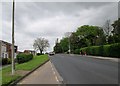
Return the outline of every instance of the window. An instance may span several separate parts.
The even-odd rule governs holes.
[[[5,54],[5,58],[7,58],[7,54]]]

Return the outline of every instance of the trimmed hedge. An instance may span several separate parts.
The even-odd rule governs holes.
[[[80,54],[80,49],[76,49],[74,52],[74,54]]]
[[[26,62],[33,59],[33,54],[28,54],[20,53],[22,54],[18,54],[17,57],[17,61],[19,64],[22,63]]]
[[[42,53],[37,53],[38,57],[40,55],[45,55],[43,53],[41,54]]]
[[[84,47],[86,48],[77,49],[75,50],[75,54],[79,54],[81,50],[84,52],[85,52],[89,55],[101,56],[112,57],[120,57],[120,43],[115,43],[117,44],[106,45],[98,46]]]

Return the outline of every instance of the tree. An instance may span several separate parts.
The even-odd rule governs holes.
[[[65,37],[60,40],[60,44],[62,49],[62,52],[68,52],[69,48],[69,38],[67,37]]]
[[[107,37],[111,35],[111,33],[112,29],[110,20],[107,20],[105,23],[104,27],[103,28],[104,31]]]
[[[113,33],[116,34],[120,34],[120,17],[118,20],[114,21],[114,23],[112,25],[114,29],[113,28]]]
[[[68,45],[69,45],[68,41],[69,42],[67,37],[65,37],[61,39],[59,43],[57,41],[54,47],[54,52],[57,53],[63,53],[68,51],[69,47]]]
[[[80,48],[80,43],[81,43],[79,39],[79,38],[75,32],[73,32],[70,37],[70,41],[71,45],[70,43],[71,47],[71,52],[74,52],[74,50]]]
[[[36,38],[38,39],[34,40],[34,42],[33,46],[35,50],[39,50],[40,52],[41,55],[42,53],[42,52],[46,50],[47,47],[49,47],[49,43],[47,39],[43,38]]]
[[[119,43],[120,41],[120,17],[118,20],[114,21],[114,23],[112,25],[113,29],[114,28],[112,32],[113,34],[108,37],[108,42],[109,44],[114,43]]]
[[[76,32],[77,36],[78,35],[80,42],[82,42],[81,47],[83,46],[83,47],[92,45],[100,45],[104,43],[104,39],[103,41],[104,37],[104,33],[103,31],[100,27],[96,26],[93,26],[85,25],[80,27],[79,27]],[[99,44],[97,42],[98,38],[99,40]],[[83,45],[84,43],[84,46]]]
[[[54,47],[54,52],[57,53],[62,53],[62,48],[60,44],[61,43],[56,43],[56,45]]]

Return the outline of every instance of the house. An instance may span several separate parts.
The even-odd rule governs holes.
[[[0,40],[0,57],[5,58],[11,58],[12,56],[12,44],[2,40]],[[16,59],[17,51],[18,47],[16,46],[14,46],[15,52],[15,57]]]
[[[35,54],[37,53],[33,50],[24,50],[24,53],[29,54],[37,55]]]
[[[25,52],[17,51],[17,55],[18,54],[24,53]]]

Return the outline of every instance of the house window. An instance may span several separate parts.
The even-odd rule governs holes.
[[[5,58],[7,58],[7,54],[5,54]]]

